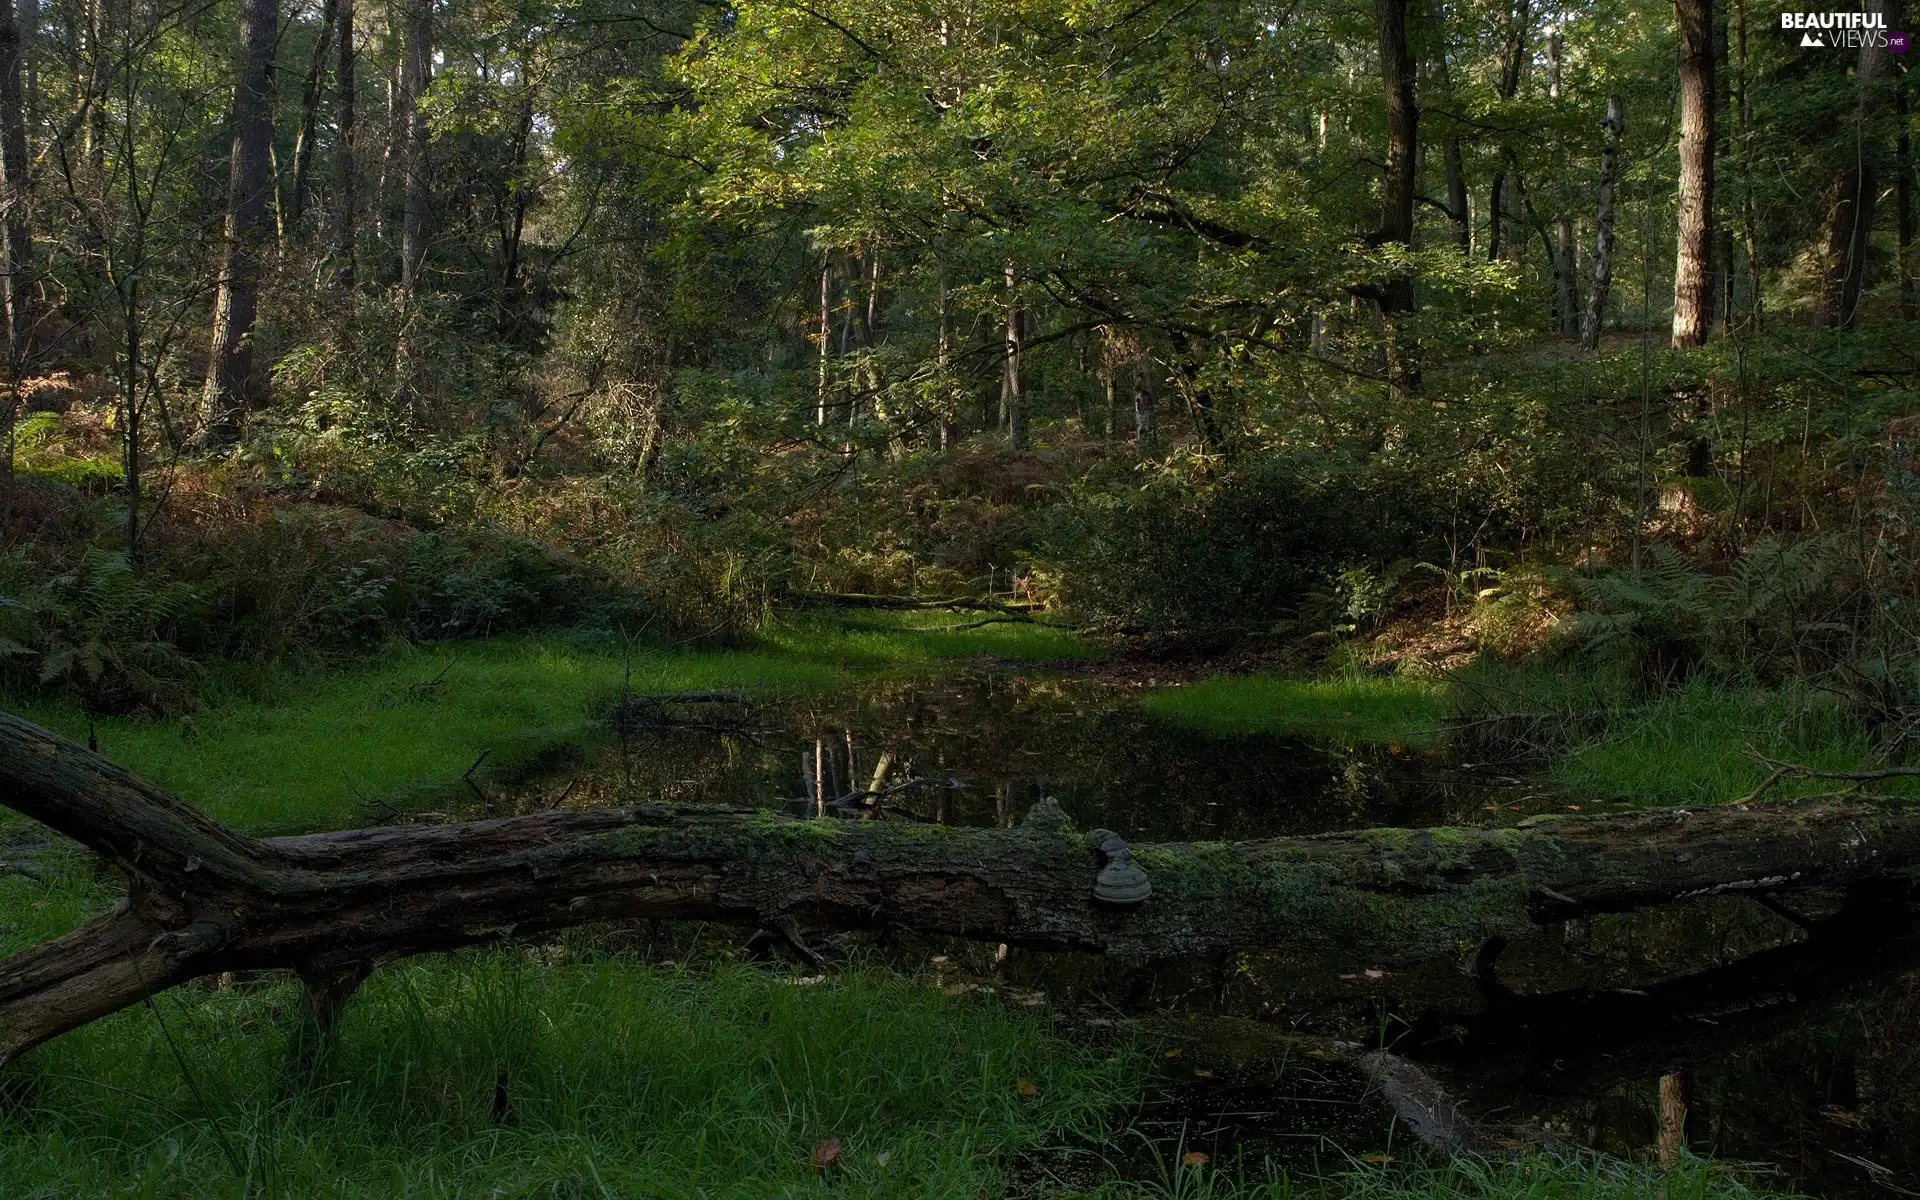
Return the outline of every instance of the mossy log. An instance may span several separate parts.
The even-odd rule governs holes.
[[[226,828],[165,791],[50,731],[0,713],[0,801],[102,854],[129,877],[126,899],[72,933],[0,961],[0,1064],[29,1047],[176,984],[219,971],[291,968],[307,980],[322,1019],[378,961],[593,922],[639,918],[697,919],[760,928],[882,928],[1145,959],[1231,950],[1302,950],[1375,966],[1432,958],[1557,920],[1720,892],[1770,893],[1908,878],[1920,863],[1920,808],[1836,799],[1696,811],[1542,819],[1511,829],[1380,830],[1242,843],[1159,844],[1128,847],[1152,889],[1142,901],[1121,906],[1095,899],[1095,880],[1116,850],[1112,832],[1079,832],[1049,803],[1014,830],[780,818],[764,813],[658,807],[554,811],[500,819],[254,840]]]

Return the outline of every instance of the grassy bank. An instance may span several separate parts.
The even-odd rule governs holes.
[[[1699,678],[1674,691],[1649,694],[1597,673],[1566,666],[1510,665],[1496,662],[1478,664],[1442,682],[1361,675],[1314,679],[1267,675],[1219,677],[1147,693],[1141,705],[1157,719],[1225,737],[1265,734],[1446,748],[1471,761],[1530,772],[1570,799],[1662,807],[1726,803],[1754,794],[1783,762],[1826,772],[1873,769],[1890,763],[1887,748],[1831,694],[1794,686],[1759,688]],[[1768,786],[1765,795],[1776,799],[1833,791],[1844,784],[1815,777],[1785,776]],[[1872,783],[1877,794],[1920,795],[1920,780],[1895,778]]]
[[[1347,676],[1330,679],[1304,679],[1275,675],[1215,676],[1196,683],[1150,692],[1141,702],[1152,716],[1189,728],[1226,736],[1262,733],[1305,736],[1337,740],[1393,742],[1422,746],[1437,742],[1445,710],[1443,689],[1435,683],[1390,677]]]
[[[1032,624],[997,624],[965,629],[944,628],[968,622],[949,613],[863,613],[859,618],[801,617],[771,626],[738,650],[674,648],[582,634],[508,637],[424,647],[396,643],[374,661],[352,670],[285,675],[267,685],[265,696],[214,692],[203,710],[175,720],[100,719],[94,728],[103,750],[117,762],[188,798],[222,821],[256,834],[305,831],[361,822],[363,801],[456,780],[484,749],[493,761],[583,734],[593,705],[619,694],[724,689],[774,696],[830,687],[849,671],[914,670],[955,659],[992,658],[1021,661],[1078,657],[1098,653],[1067,631]],[[82,741],[88,735],[88,719],[69,703],[18,704],[13,710]]]

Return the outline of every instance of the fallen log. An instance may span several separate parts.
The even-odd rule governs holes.
[[[1029,601],[1004,601],[968,596],[945,598],[927,598],[878,594],[803,592],[790,594],[787,599],[797,607],[831,607],[897,611],[976,611],[1015,614],[1044,611],[1045,605]]]
[[[38,1043],[174,985],[213,972],[289,968],[301,974],[322,1022],[379,961],[599,921],[638,918],[696,919],[761,928],[880,928],[1145,959],[1233,950],[1302,950],[1382,966],[1459,953],[1489,938],[1518,936],[1534,924],[1723,892],[1764,894],[1910,878],[1920,866],[1920,808],[1839,798],[1708,810],[1538,819],[1510,829],[1376,830],[1245,843],[1126,845],[1111,831],[1080,832],[1048,801],[1015,830],[779,818],[768,813],[658,807],[554,811],[458,824],[390,827],[267,839],[245,837],[87,749],[21,719],[0,713],[0,801],[102,854],[128,876],[128,895],[111,911],[67,935],[0,961],[0,1064]]]

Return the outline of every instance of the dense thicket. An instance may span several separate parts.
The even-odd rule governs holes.
[[[747,628],[793,591],[1022,588],[1122,632],[1215,634],[1368,622],[1392,579],[1442,577],[1464,604],[1528,563],[1641,569],[1662,541],[1709,566],[1814,532],[1845,540],[1805,603],[1880,613],[1879,647],[1912,642],[1889,600],[1907,594],[1915,340],[1910,77],[1879,36],[1814,48],[1746,0],[1382,1],[1371,9],[1258,1],[627,0],[322,2],[49,0],[0,23],[0,172],[8,366],[9,670],[150,701],[88,629],[242,655],[349,645],[386,633],[472,632],[550,616],[542,596],[644,595],[626,607],[695,635]],[[406,548],[426,528],[443,544],[546,546],[510,554],[511,597],[427,577],[438,550]],[[152,611],[132,621],[92,598],[121,571]]]

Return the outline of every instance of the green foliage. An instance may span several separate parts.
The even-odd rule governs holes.
[[[49,688],[74,696],[89,712],[122,713],[141,708],[168,711],[189,706],[199,666],[176,647],[183,623],[198,620],[204,608],[194,588],[182,582],[156,583],[137,574],[123,556],[88,549],[69,572],[41,578],[26,554],[18,550],[0,559],[0,667],[9,686]]]
[[[1701,570],[1667,544],[1649,546],[1641,572],[1618,569],[1571,578],[1582,609],[1570,624],[1567,635],[1599,652],[1621,656],[1649,684],[1680,682],[1703,664],[1771,680],[1831,663],[1851,639],[1853,623],[1833,619],[1836,608],[1844,613],[1853,581],[1840,579],[1841,542],[1828,536],[1784,544],[1768,538],[1747,551],[1723,574]]]
[[[1377,493],[1369,495],[1362,481],[1319,473],[1310,461],[1279,459],[1261,462],[1245,472],[1191,481],[1172,471],[1147,474],[1133,487],[1101,486],[1090,479],[1061,510],[1044,547],[1042,560],[1057,577],[1066,609],[1098,628],[1134,634],[1216,636],[1265,632],[1297,616],[1302,605],[1345,563],[1389,557],[1399,536]]]

